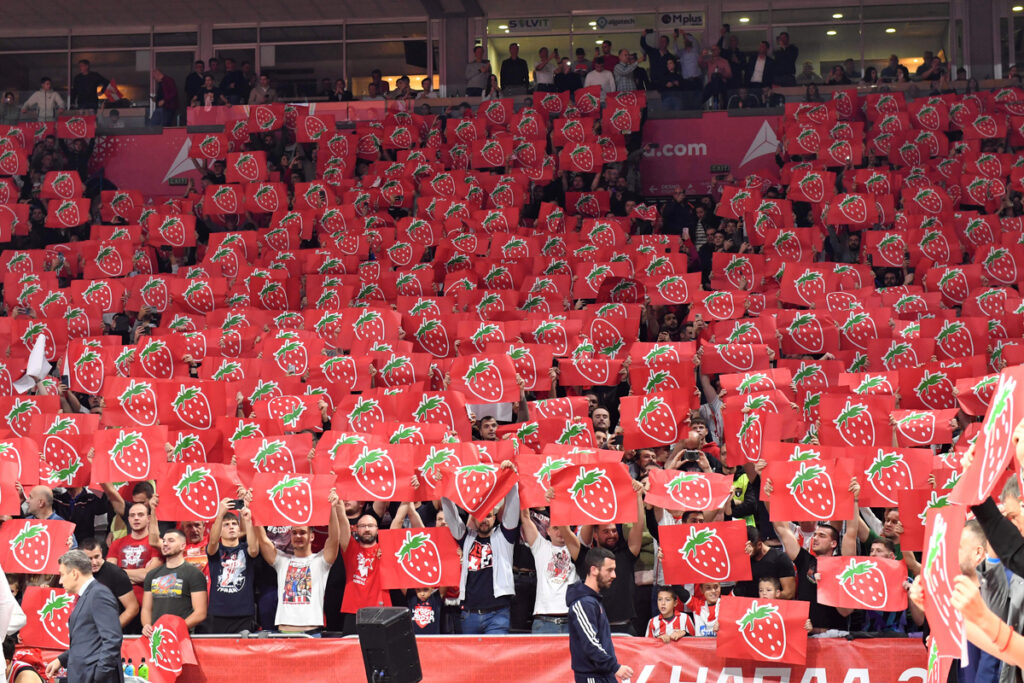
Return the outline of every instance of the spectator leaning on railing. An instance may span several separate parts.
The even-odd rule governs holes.
[[[22,115],[32,110],[36,110],[38,121],[51,121],[56,119],[57,114],[65,108],[63,99],[59,93],[53,90],[51,78],[43,77],[40,82],[40,89],[30,96],[21,109]]]

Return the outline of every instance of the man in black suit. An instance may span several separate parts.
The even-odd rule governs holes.
[[[67,683],[123,683],[123,672],[120,666],[121,657],[122,633],[119,622],[117,600],[109,590],[93,578],[91,562],[88,556],[80,550],[71,550],[60,557],[60,583],[67,592],[77,594],[78,598],[69,620],[70,648],[48,664],[46,672],[52,678],[62,666],[67,668]]]

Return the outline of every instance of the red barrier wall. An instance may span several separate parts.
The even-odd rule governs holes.
[[[706,193],[709,187],[712,165],[727,165],[731,174],[738,179],[754,172],[767,172],[773,178],[779,173],[774,156],[778,147],[778,136],[781,126],[781,116],[730,116],[725,112],[707,112],[700,118],[652,119],[643,124],[643,144],[655,144],[655,149],[646,152],[641,162],[642,192],[648,195],[670,195],[675,185],[679,185],[690,194]]]
[[[636,673],[631,683],[739,683],[748,681],[782,683],[914,683],[925,680],[926,652],[920,640],[809,640],[807,667],[798,667],[722,659],[716,655],[714,639],[686,639],[669,645],[643,638],[616,637],[614,642],[619,661],[631,666]],[[357,638],[339,639],[275,640],[194,639],[193,644],[200,666],[187,666],[179,680],[183,683],[277,683],[296,680],[303,683],[360,682],[366,681]],[[425,682],[550,683],[572,681],[567,638],[546,636],[466,637],[424,637],[417,640]]]

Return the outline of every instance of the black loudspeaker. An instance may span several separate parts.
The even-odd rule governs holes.
[[[363,657],[367,683],[419,683],[423,677],[409,609],[398,607],[361,608],[357,613],[357,630]]]

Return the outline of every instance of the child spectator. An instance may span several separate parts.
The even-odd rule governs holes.
[[[412,619],[415,635],[439,635],[441,631],[441,614],[443,602],[440,590],[431,588],[418,588],[413,591],[407,591],[406,596]]]
[[[658,614],[649,620],[645,637],[656,638],[665,643],[678,640],[688,635],[695,635],[694,626],[688,615],[684,612],[677,611],[679,600],[678,596],[673,588],[669,586],[662,586],[657,588],[657,600]]]
[[[699,584],[696,588],[694,596],[683,606],[691,616],[694,627],[695,635],[701,637],[712,637],[716,636],[718,628],[717,607],[721,594],[721,584],[717,582]]]

